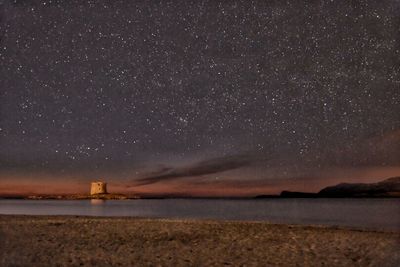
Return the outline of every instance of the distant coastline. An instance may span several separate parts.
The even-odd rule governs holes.
[[[288,191],[282,191],[279,197],[288,198],[396,198],[400,197],[400,177],[394,177],[375,183],[343,183],[333,186],[329,186],[324,188],[317,193],[294,192]],[[258,196],[258,198],[262,198],[262,196]]]
[[[0,196],[0,199],[17,199],[40,200],[88,200],[92,199],[115,200],[140,199],[177,199],[181,198],[190,199],[257,199],[280,198],[400,198],[400,177],[393,177],[376,183],[359,183],[355,184],[349,183],[343,183],[333,186],[326,187],[316,193],[309,192],[283,191],[278,195],[261,195],[245,197],[237,197],[233,196],[229,197],[223,196],[225,197],[208,197],[181,195],[177,194],[155,195],[123,194],[117,193],[97,194],[93,195],[87,194],[74,194],[52,195],[47,194],[27,195],[6,195]]]

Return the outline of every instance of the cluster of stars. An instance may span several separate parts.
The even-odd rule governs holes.
[[[39,158],[50,164],[53,158],[64,162],[79,161],[97,165],[102,161],[130,162],[156,159],[172,155],[180,157],[229,155],[247,151],[268,155],[293,154],[300,158],[312,156],[317,159],[340,144],[352,145],[362,138],[383,134],[400,128],[399,109],[399,72],[398,3],[361,5],[348,8],[344,3],[324,1],[319,4],[254,1],[225,2],[189,1],[178,5],[176,1],[143,3],[136,1],[41,1],[36,4],[32,2],[9,1],[3,7],[5,15],[1,22],[0,57],[2,87],[0,127],[1,159],[13,160]]]

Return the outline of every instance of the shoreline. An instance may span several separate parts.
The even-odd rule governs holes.
[[[65,196],[14,196],[11,197],[7,196],[0,196],[0,200],[150,200],[154,199],[159,200],[178,199],[209,200],[207,199],[214,200],[260,200],[258,201],[273,199],[400,199],[400,196],[339,196],[288,196],[272,195],[268,196],[234,197],[178,197],[180,196],[172,197],[141,197],[135,196],[133,197],[124,195],[119,197],[101,197],[85,196],[81,197]]]
[[[155,221],[171,223],[203,223],[226,224],[264,224],[272,226],[303,227],[320,229],[337,230],[361,232],[384,233],[399,234],[400,239],[400,226],[398,230],[361,227],[338,225],[316,224],[286,223],[282,223],[263,220],[251,220],[229,219],[220,219],[198,218],[175,218],[153,217],[129,216],[109,216],[87,215],[76,215],[66,214],[54,215],[10,214],[0,214],[0,220],[4,217],[12,217],[24,219],[50,219],[48,220],[57,219],[72,219],[102,220],[126,220],[149,221]]]
[[[133,266],[243,266],[294,266],[298,265],[319,266],[324,264],[328,266],[396,266],[400,261],[400,232],[391,232],[315,225],[281,224],[253,221],[238,221],[163,219],[128,217],[99,217],[54,215],[56,216],[8,215],[0,215],[0,266],[30,265],[51,266],[69,266],[73,265],[94,266],[116,265]]]

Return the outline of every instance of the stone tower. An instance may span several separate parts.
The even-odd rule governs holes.
[[[91,183],[91,188],[90,193],[91,195],[100,194],[107,194],[107,183],[103,182],[97,181]]]

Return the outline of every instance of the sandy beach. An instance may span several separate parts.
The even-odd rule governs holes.
[[[125,218],[109,218],[62,216],[5,216],[0,216],[0,266],[7,266],[400,266],[400,233],[357,230],[329,227],[286,225],[250,222],[195,221]]]

